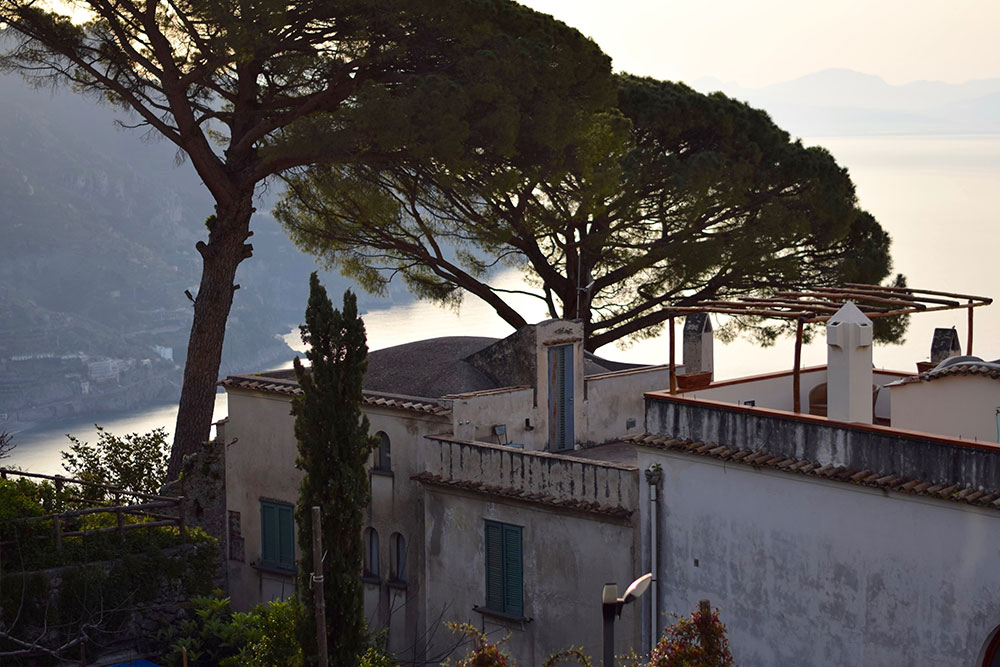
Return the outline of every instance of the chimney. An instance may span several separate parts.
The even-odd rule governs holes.
[[[961,347],[956,330],[953,326],[952,328],[935,328],[930,353],[930,361],[934,366],[948,358],[962,354]]]
[[[848,302],[830,318],[826,325],[828,348],[827,382],[828,419],[850,422],[872,423],[873,410],[872,335],[872,322],[853,303]]]
[[[705,372],[713,373],[712,378],[714,377],[713,342],[714,338],[711,320],[708,313],[703,312],[699,313],[693,313],[686,316],[683,331],[683,349],[682,354],[685,376]]]

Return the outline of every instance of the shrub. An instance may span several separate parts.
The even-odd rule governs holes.
[[[688,617],[678,617],[675,623],[666,627],[663,636],[651,653],[648,667],[733,667],[734,663],[726,636],[726,628],[719,618],[719,609],[709,609],[707,602]]]

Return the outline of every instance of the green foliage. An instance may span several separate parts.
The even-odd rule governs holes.
[[[700,609],[695,611],[688,617],[678,617],[674,623],[666,627],[663,635],[649,657],[648,667],[733,667],[735,663],[730,652],[725,626],[719,618],[719,610],[715,609],[707,613]]]
[[[685,306],[700,300],[769,295],[778,290],[884,280],[890,273],[889,237],[870,214],[858,209],[852,180],[826,150],[795,142],[763,112],[720,94],[704,95],[681,84],[621,75],[617,106],[584,115],[557,158],[515,153],[500,161],[488,154],[459,172],[440,164],[360,165],[295,174],[276,214],[302,248],[318,254],[372,291],[384,290],[390,277],[399,274],[417,296],[455,304],[466,291],[488,302],[506,322],[517,329],[526,322],[489,283],[492,272],[502,265],[525,272],[553,317],[580,318],[586,322],[588,350],[616,340],[657,335],[667,317],[663,304]],[[771,342],[780,330],[751,321],[737,321],[735,327],[752,329],[761,343]]]
[[[169,645],[162,657],[170,667],[180,667],[186,651],[189,667],[298,667],[302,665],[302,652],[295,636],[295,627],[302,610],[296,599],[261,603],[246,613],[232,612],[229,598],[222,597],[221,591],[215,590],[211,594],[192,598],[190,616],[178,626],[160,632],[158,640]]]
[[[356,298],[350,291],[345,293],[343,311],[334,309],[315,272],[310,278],[310,296],[301,332],[311,366],[307,370],[296,357],[294,366],[302,393],[293,397],[292,404],[298,448],[297,467],[304,472],[296,514],[301,559],[298,564],[299,587],[306,610],[300,624],[300,639],[310,663],[315,660],[316,627],[311,592],[313,571],[311,507],[321,507],[324,550],[328,553],[321,567],[325,598],[329,659],[332,666],[353,667],[369,645],[364,620],[360,575],[363,551],[361,535],[363,511],[370,495],[366,462],[377,440],[368,434],[369,422],[361,411],[363,378],[367,365],[367,348],[364,324],[358,316]]]
[[[13,636],[25,640],[38,640],[38,628],[51,627],[53,632],[45,636],[44,643],[58,645],[87,627],[93,636],[106,632],[112,633],[125,629],[135,611],[160,604],[165,591],[182,591],[189,595],[204,593],[210,590],[218,555],[214,540],[202,534],[194,536],[195,547],[181,557],[168,555],[163,549],[177,545],[176,535],[173,544],[163,541],[145,541],[143,551],[129,553],[137,546],[135,541],[127,545],[118,544],[118,551],[82,552],[88,557],[80,558],[81,552],[66,545],[60,554],[62,562],[45,565],[62,565],[58,585],[53,585],[50,574],[21,571],[4,572],[0,578],[0,625]],[[0,640],[0,650],[24,648]],[[67,562],[75,555],[75,564]]]
[[[592,667],[592,662],[589,657],[585,654],[581,648],[571,646],[567,649],[560,651],[549,656],[541,667],[553,667],[556,665],[570,662],[574,662],[582,667]]]
[[[515,664],[501,647],[502,642],[506,641],[507,637],[497,642],[490,642],[483,632],[468,623],[462,623],[446,622],[445,624],[451,631],[464,636],[472,641],[472,646],[463,657],[454,663],[449,660],[444,663],[445,667],[506,667]]]
[[[102,426],[96,425],[98,433],[97,443],[93,445],[66,434],[72,444],[69,452],[62,452],[63,468],[73,476],[81,480],[113,486],[128,491],[155,495],[166,480],[167,462],[170,455],[165,428],[158,428],[144,434],[133,433],[120,436],[109,433]],[[103,498],[105,492],[90,488],[86,493],[91,497]]]

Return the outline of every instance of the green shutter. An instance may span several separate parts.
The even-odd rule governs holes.
[[[504,612],[504,573],[503,536],[501,524],[487,520],[485,527],[486,582],[486,607],[492,610]]]
[[[261,502],[261,560],[263,565],[268,566],[276,566],[278,562],[278,556],[280,549],[278,537],[278,509],[274,504]]]
[[[278,506],[278,539],[279,543],[278,560],[278,565],[290,569],[294,567],[294,527],[293,506]]]
[[[503,525],[504,557],[504,593],[505,597],[504,612],[514,616],[523,616],[523,571],[522,548],[522,528],[517,526]]]
[[[292,505],[261,501],[261,565],[266,567],[294,569],[294,509]]]

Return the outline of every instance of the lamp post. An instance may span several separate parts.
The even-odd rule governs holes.
[[[623,606],[635,600],[645,593],[649,586],[652,579],[652,573],[648,573],[631,582],[623,597],[618,597],[617,583],[605,583],[602,594],[603,632],[603,667],[614,667],[614,625],[615,619],[620,617]]]

